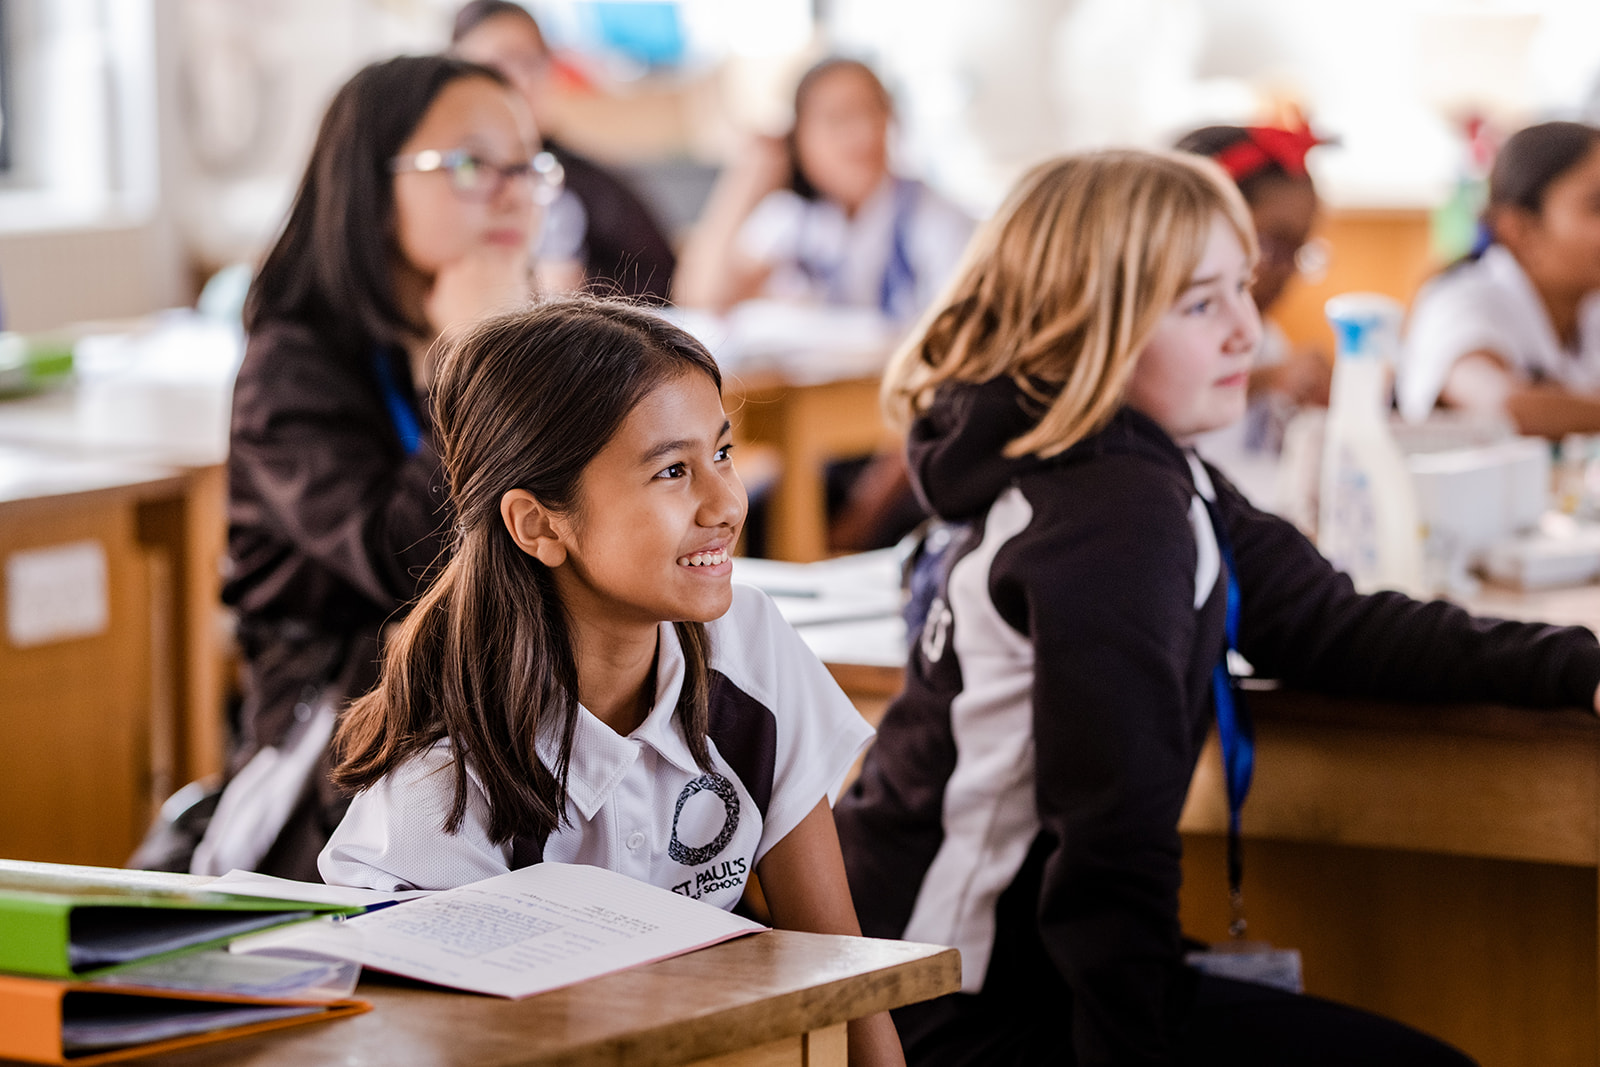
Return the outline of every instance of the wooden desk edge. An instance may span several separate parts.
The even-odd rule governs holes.
[[[865,972],[846,975],[760,1002],[719,1010],[697,1018],[640,1030],[619,1038],[600,1041],[549,1062],[550,1066],[613,1063],[630,1067],[661,1067],[692,1062],[813,1032],[870,1015],[957,992],[962,981],[959,950],[940,945],[859,938],[879,951],[887,946],[918,951],[894,963]],[[787,931],[769,931],[756,937],[815,937]]]
[[[397,1062],[472,1063],[492,1067],[672,1067],[792,1039],[868,1015],[956,991],[960,981],[959,952],[942,946],[771,930],[518,1001],[364,979],[355,996],[373,1004],[373,1013],[198,1047],[162,1060],[183,1067],[250,1067],[303,1062],[338,1062],[352,1065]],[[706,994],[708,980],[759,994],[734,998]],[[629,1005],[653,1001],[657,1019],[630,1020]],[[802,976],[820,959],[832,975],[812,984]],[[445,1050],[455,1032],[460,1034],[453,1056]]]

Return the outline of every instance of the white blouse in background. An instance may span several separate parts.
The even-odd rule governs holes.
[[[910,179],[886,177],[852,218],[827,199],[810,200],[786,189],[767,194],[746,220],[737,238],[743,254],[773,270],[761,295],[774,298],[853,307],[877,308],[895,318],[908,319],[927,306],[949,279],[973,231],[975,222],[961,209],[924,184]],[[892,275],[897,241],[912,280],[904,290],[890,293],[889,307],[885,307],[885,276]],[[901,289],[891,280],[890,289]]]
[[[1576,392],[1600,392],[1600,293],[1591,293],[1579,307],[1577,347],[1571,350],[1560,343],[1546,309],[1533,284],[1509,250],[1492,244],[1478,260],[1462,264],[1428,281],[1413,302],[1399,364],[1396,387],[1399,409],[1407,419],[1422,420],[1436,403],[1451,367],[1462,357],[1476,351],[1491,351],[1503,358],[1520,382],[1553,382]]]

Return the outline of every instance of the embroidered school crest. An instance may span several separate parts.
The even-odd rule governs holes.
[[[737,792],[731,782],[720,774],[710,772],[690,781],[681,792],[675,806],[672,833],[668,848],[669,856],[675,861],[686,866],[694,866],[709,862],[727,846],[738,827],[741,805]],[[687,846],[679,839],[679,821],[686,803],[691,797],[703,791],[710,791],[722,801],[724,808],[724,819],[720,830],[706,845],[695,847]]]

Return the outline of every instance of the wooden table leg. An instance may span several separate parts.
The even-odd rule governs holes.
[[[173,772],[178,785],[222,771],[224,738],[224,687],[217,638],[221,577],[219,566],[225,551],[226,470],[221,465],[187,471],[182,494],[143,502],[138,515],[141,541],[166,553],[170,561],[172,629],[168,650],[174,707]]]
[[[813,385],[766,387],[747,391],[732,408],[739,439],[767,443],[778,449],[783,467],[771,498],[767,551],[773,559],[807,562],[827,557],[826,466],[829,462],[873,454],[883,443],[885,432],[878,409],[878,379],[859,379]]]

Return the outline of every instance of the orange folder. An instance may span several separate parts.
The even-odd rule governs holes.
[[[370,1003],[351,999],[324,1001],[249,997],[97,983],[0,975],[0,1057],[38,1063],[86,1067],[300,1024],[352,1015],[370,1010]],[[207,1028],[204,1020],[195,1023],[198,1032],[79,1052],[66,1050],[63,1030],[85,1005],[94,1005],[135,1010],[158,1009],[175,1000],[199,1008],[214,1006],[312,1008],[307,1014],[240,1023],[219,1022],[217,1028]]]

